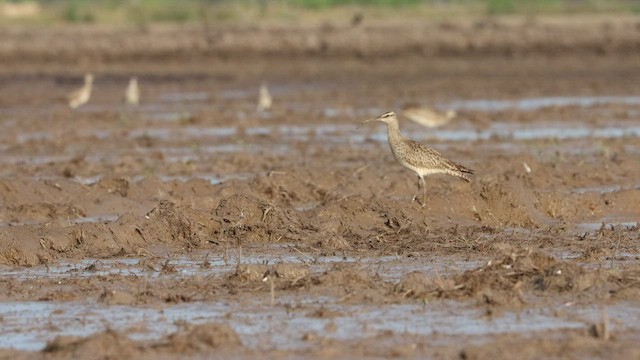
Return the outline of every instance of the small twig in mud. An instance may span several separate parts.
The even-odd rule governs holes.
[[[242,252],[242,247],[240,246],[238,246],[238,250],[236,253],[236,251],[232,249],[232,251],[236,260],[236,269],[238,269],[239,268],[241,264]]]
[[[163,264],[161,268],[161,272],[164,273],[174,273],[177,271],[175,266],[171,264],[169,259],[167,259]]]
[[[616,255],[617,252],[621,241],[621,237],[618,233],[618,240],[611,256],[610,264],[610,268],[613,268]]]
[[[342,302],[346,300],[354,294],[350,292],[348,293],[339,299],[338,298],[338,303]]]
[[[150,251],[145,248],[139,247],[136,251],[137,255],[140,256],[144,253],[145,254],[151,257],[155,256],[154,255],[154,254],[150,252]],[[82,236],[84,236],[83,234]]]
[[[605,307],[603,305],[601,312],[601,318],[600,323],[592,324],[590,331],[593,336],[601,339],[606,341],[610,340],[611,336],[610,331],[610,327],[608,313]]]
[[[601,314],[602,330],[603,339],[606,341],[610,340],[610,330],[608,313],[605,307],[603,307],[602,310]]]
[[[288,173],[284,171],[280,171],[272,170],[267,174],[268,177],[272,177],[274,175],[285,175]]]
[[[262,222],[264,222],[268,214],[274,207],[275,206],[270,205],[264,210],[263,211]]]
[[[314,262],[317,262],[317,259],[307,254],[306,254],[300,250],[296,247],[292,245],[289,245],[289,248],[299,253],[304,256],[310,260]]]
[[[207,269],[211,267],[211,263],[208,261],[209,253],[207,253],[204,258],[202,263],[200,264],[200,268],[203,269]]]
[[[97,270],[97,266],[100,262],[100,260],[97,260],[95,261],[86,267],[85,266],[84,271],[87,271],[92,272]]]
[[[305,278],[306,276],[307,275],[302,275],[296,278],[292,281],[291,286],[293,286],[297,284],[297,282]]]
[[[228,267],[229,261],[228,253],[229,249],[228,245],[225,245],[225,250],[223,256],[223,261],[226,267],[227,265]]]
[[[407,218],[406,220],[405,218],[405,224],[399,227],[399,228],[396,232],[396,234],[399,234],[401,231],[406,229],[410,227],[411,226],[413,221],[411,219]]]
[[[264,282],[268,281],[270,286],[270,302],[271,306],[275,306],[275,285],[274,278],[275,276],[276,278],[277,274],[274,270],[269,270],[264,274],[263,281]]]
[[[365,170],[369,167],[370,167],[370,164],[368,164],[366,165],[361,167],[357,169],[353,172],[352,176],[356,176],[357,175],[361,172]]]
[[[405,298],[410,295],[410,294],[414,292],[414,290],[412,289],[411,289],[407,290],[407,291],[403,293],[401,297],[404,298]]]

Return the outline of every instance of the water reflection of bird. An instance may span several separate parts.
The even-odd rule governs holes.
[[[366,122],[380,121],[387,124],[388,140],[393,154],[396,159],[403,166],[416,172],[419,178],[418,191],[413,197],[415,201],[421,187],[423,192],[422,206],[426,205],[426,190],[424,176],[435,174],[446,174],[455,176],[465,181],[470,181],[469,175],[474,173],[474,171],[452,161],[447,159],[437,151],[403,136],[400,132],[397,116],[394,112],[387,112],[375,118],[364,121]]]
[[[139,96],[140,98],[138,82],[136,77],[132,77],[130,80],[125,92],[124,100],[126,104],[133,105],[138,105],[139,103]]]
[[[260,86],[258,98],[257,111],[262,113],[270,110],[272,105],[272,98],[266,84],[264,83]]]
[[[77,108],[82,105],[88,102],[91,96],[92,87],[93,81],[93,76],[90,72],[84,75],[84,84],[81,88],[76,90],[72,92],[67,96],[68,102],[68,106],[73,109]]]
[[[406,107],[402,112],[402,115],[412,121],[427,127],[436,127],[444,125],[450,122],[458,114],[453,110],[447,110],[445,114],[428,107],[411,105]]]

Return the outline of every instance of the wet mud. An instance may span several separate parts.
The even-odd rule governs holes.
[[[282,34],[272,27],[240,46],[257,29],[219,29],[222,40],[196,50],[187,61],[182,52],[193,29],[147,30],[116,47],[114,34],[133,30],[81,28],[72,35],[67,30],[2,29],[11,45],[0,49],[8,65],[0,71],[0,358],[87,358],[99,352],[106,358],[261,357],[287,358],[330,357],[538,358],[543,357],[635,358],[639,355],[640,241],[640,82],[634,19],[609,24],[610,20],[583,20],[608,32],[606,47],[599,32],[582,32],[576,21],[565,24],[566,43],[549,34],[550,22],[482,22],[421,29],[441,37],[412,45],[417,25],[394,27],[395,34],[411,34],[383,52],[389,29],[369,27],[341,39],[326,27]],[[459,113],[448,125],[430,130],[401,118],[401,131],[477,172],[469,184],[446,176],[428,177],[426,206],[411,200],[418,187],[417,176],[393,160],[382,124],[360,125],[363,120],[413,102]],[[92,101],[73,112],[65,106],[64,95],[79,86],[85,69],[96,76]],[[121,104],[128,76],[138,76],[142,93],[139,107]],[[72,48],[51,39],[53,33],[82,37],[96,32],[114,35],[94,44],[80,39]],[[258,87],[267,82],[275,104],[267,113],[256,112]],[[306,48],[320,31],[326,31],[324,54]],[[458,52],[450,50],[460,33],[471,40]],[[85,59],[71,71],[67,62],[81,53]],[[488,36],[508,28],[515,37]]]

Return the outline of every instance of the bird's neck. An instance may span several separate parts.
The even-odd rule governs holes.
[[[399,125],[397,120],[390,122],[387,124],[388,136],[389,142],[392,143],[402,140],[402,136],[400,132]]]

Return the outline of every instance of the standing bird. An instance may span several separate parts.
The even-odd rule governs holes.
[[[68,95],[68,104],[70,108],[74,109],[88,102],[90,98],[92,89],[93,79],[93,74],[87,73],[84,77],[84,84],[81,88],[74,91]]]
[[[423,194],[422,206],[426,205],[426,184],[423,176],[441,173],[458,177],[468,182],[470,181],[469,174],[473,174],[474,171],[447,159],[437,151],[412,140],[405,138],[400,132],[397,116],[394,112],[387,112],[375,118],[364,121],[364,123],[376,121],[387,123],[388,139],[393,155],[403,166],[416,172],[419,178],[418,190],[413,197],[412,201],[416,199],[422,186]]]
[[[260,86],[259,92],[257,108],[257,111],[261,113],[265,112],[270,110],[272,105],[272,98],[270,94],[266,84],[264,83]]]
[[[130,80],[128,85],[125,91],[125,95],[124,100],[126,104],[133,105],[138,105],[139,103],[139,89],[138,82],[136,77],[132,77]]]
[[[408,106],[403,110],[402,115],[410,120],[422,125],[428,127],[432,128],[444,125],[450,122],[456,116],[456,112],[453,110],[447,110],[444,114],[437,111],[433,109],[427,107],[415,106]]]

